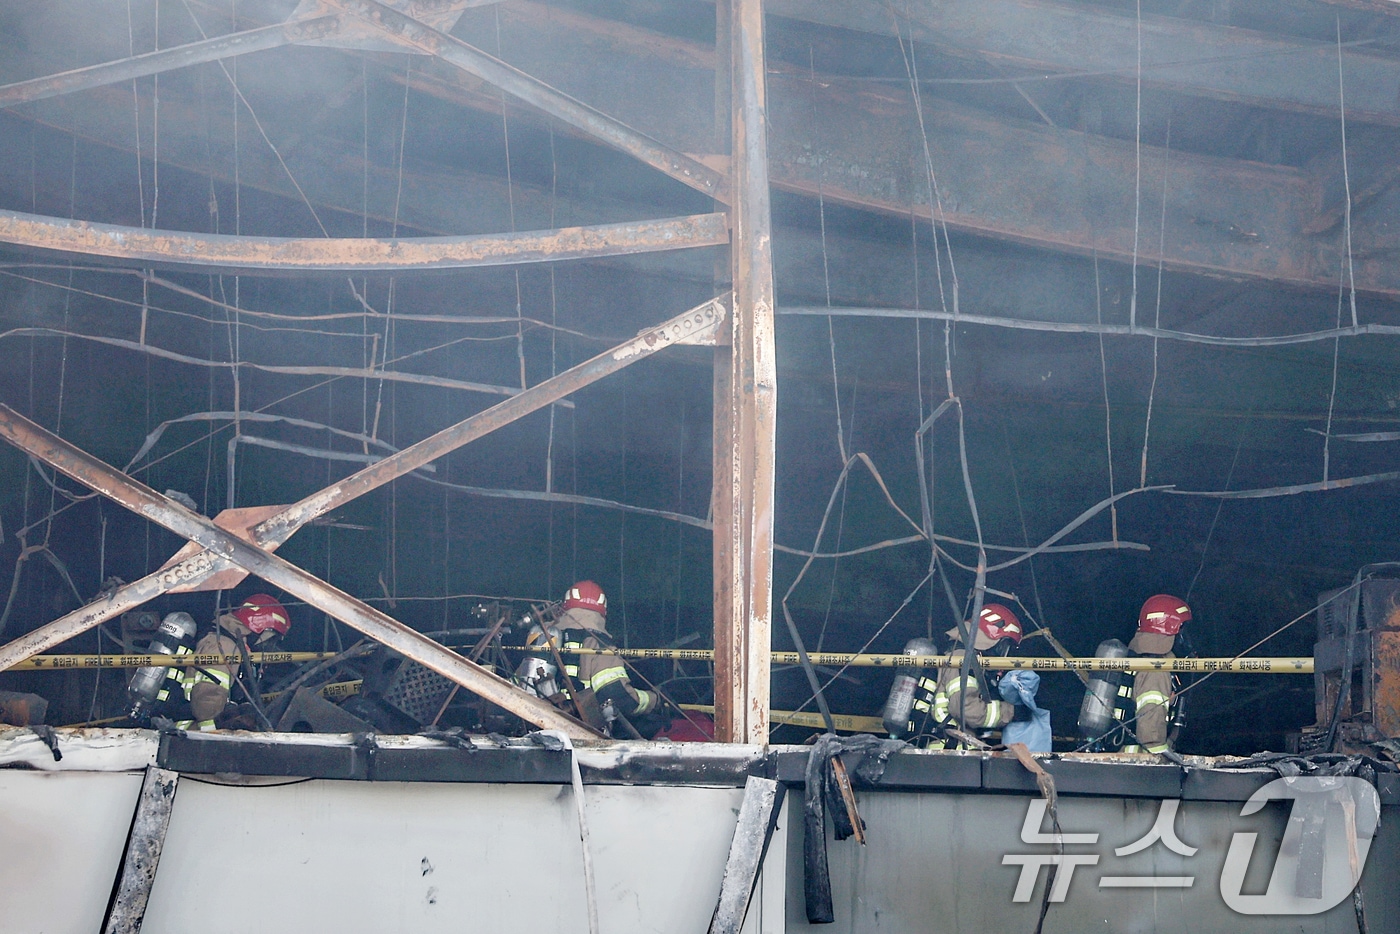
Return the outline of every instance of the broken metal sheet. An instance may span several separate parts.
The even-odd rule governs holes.
[[[0,242],[28,248],[98,256],[147,264],[297,272],[354,272],[460,268],[569,260],[719,245],[729,241],[727,218],[717,213],[612,224],[488,235],[387,239],[250,237],[154,230],[47,217],[12,211],[0,211]]]
[[[749,776],[746,786],[721,885],[719,900],[709,926],[709,934],[740,934],[785,798],[785,786],[773,780]]]

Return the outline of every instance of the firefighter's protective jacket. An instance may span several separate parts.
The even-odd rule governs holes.
[[[180,721],[177,725],[186,729],[210,730],[215,728],[215,719],[224,709],[228,701],[235,669],[233,665],[212,665],[182,669],[181,681],[192,719]],[[207,634],[196,644],[195,655],[236,655],[240,650],[232,638],[214,631]]]
[[[1122,748],[1126,752],[1144,751],[1161,754],[1169,748],[1168,735],[1171,717],[1172,689],[1172,673],[1167,671],[1144,671],[1136,673],[1132,686],[1132,696],[1135,706],[1135,721],[1132,728],[1142,745],[1130,743]],[[1128,646],[1130,652],[1139,656],[1173,658],[1174,636],[1154,633],[1138,632]]]
[[[593,690],[600,705],[611,700],[618,712],[627,718],[652,712],[658,705],[657,694],[633,687],[620,657],[605,655],[586,655],[566,660],[566,673],[581,686]],[[555,623],[560,631],[564,649],[575,647],[594,649],[611,647],[613,643],[606,629],[605,616],[595,611],[582,608],[572,608],[560,614]]]
[[[954,666],[939,669],[934,714],[937,721],[958,724],[967,729],[997,729],[1010,722],[1015,714],[1014,704],[998,699],[989,699],[978,676],[973,671],[963,680],[960,663],[964,651],[957,648],[949,654]]]

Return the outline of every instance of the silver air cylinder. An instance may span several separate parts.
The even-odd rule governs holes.
[[[537,655],[526,655],[517,667],[515,674],[517,682],[527,690],[543,698],[547,698],[559,693],[556,678],[558,671],[550,652],[548,657]],[[547,638],[543,629],[538,624],[530,628],[527,643],[532,649],[548,652],[548,644],[551,640],[557,647],[560,635],[556,628],[550,627]]]
[[[896,675],[882,713],[883,726],[891,734],[897,736],[907,732],[912,712],[916,688],[922,669],[915,669],[913,673],[900,672]],[[909,640],[901,653],[908,656],[928,656],[937,654],[937,647],[930,639],[920,637]]]
[[[189,613],[176,612],[167,615],[159,626],[149,645],[149,655],[179,655],[192,650],[197,625]],[[146,719],[159,700],[159,695],[171,669],[166,666],[149,666],[139,668],[130,680],[127,690],[130,703],[130,717],[135,720]]]
[[[1119,689],[1125,672],[1114,671],[1110,672],[1094,672],[1088,682],[1078,719],[1078,726],[1081,736],[1087,739],[1097,739],[1109,733],[1117,724],[1114,713]],[[1108,659],[1127,658],[1128,648],[1118,639],[1109,639],[1100,643],[1094,657]]]

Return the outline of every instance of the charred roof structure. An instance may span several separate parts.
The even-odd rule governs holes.
[[[770,710],[810,708],[815,677],[830,710],[872,715],[889,684],[871,669],[770,664],[769,651],[896,653],[909,637],[940,633],[987,600],[1010,601],[1079,657],[1130,631],[1144,596],[1171,591],[1191,601],[1195,649],[1208,658],[1255,654],[1311,655],[1317,596],[1395,554],[1397,268],[1400,18],[1386,2],[813,2],[369,0],[135,0],[0,4],[0,398],[8,408],[0,506],[9,586],[0,625],[4,665],[69,641],[66,652],[111,651],[116,633],[97,624],[146,603],[206,618],[250,589],[238,567],[281,588],[296,620],[291,650],[341,651],[363,632],[500,704],[521,693],[420,633],[469,628],[483,599],[552,600],[580,577],[603,583],[621,647],[714,647],[714,662],[639,662],[681,702],[715,708],[719,739],[767,743]],[[1222,675],[1197,690],[1181,747],[1206,754],[1274,746],[1315,717],[1311,682]],[[48,695],[55,724],[104,719],[123,703],[119,674],[12,672],[4,686]],[[1069,714],[1082,686],[1048,675],[1045,697]],[[188,539],[206,556],[160,571]]]
[[[1395,522],[1400,426],[1400,3],[1363,0],[0,0],[0,569],[0,851],[0,927],[7,931],[697,931],[1154,931],[1358,932],[1400,930],[1400,523]]]

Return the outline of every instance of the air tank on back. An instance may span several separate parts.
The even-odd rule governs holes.
[[[1091,673],[1078,718],[1078,728],[1081,736],[1090,740],[1097,740],[1111,732],[1118,723],[1115,714],[1118,692],[1124,676],[1124,671],[1100,671]],[[1109,639],[1100,643],[1095,653],[1095,658],[1108,659],[1119,659],[1128,657],[1128,648],[1119,639]]]
[[[165,666],[147,666],[138,669],[129,682],[127,690],[130,703],[130,717],[134,720],[141,721],[151,716],[152,711],[159,702],[161,691],[171,669]],[[166,615],[149,644],[149,655],[180,655],[189,653],[192,649],[197,626],[191,615],[182,611]]]
[[[890,734],[896,736],[903,735],[908,729],[912,712],[915,692],[921,669],[913,669],[913,674],[902,671],[896,675],[882,713],[883,725]],[[907,656],[929,656],[938,654],[937,646],[932,640],[922,637],[910,639],[901,653]]]
[[[549,644],[560,645],[560,631],[552,625],[546,630],[538,622],[528,628],[527,647],[540,654],[526,654],[515,670],[516,682],[530,692],[546,699],[560,692],[557,677],[560,673],[552,660],[553,653],[548,651]],[[527,616],[520,622],[528,623],[532,617]]]

